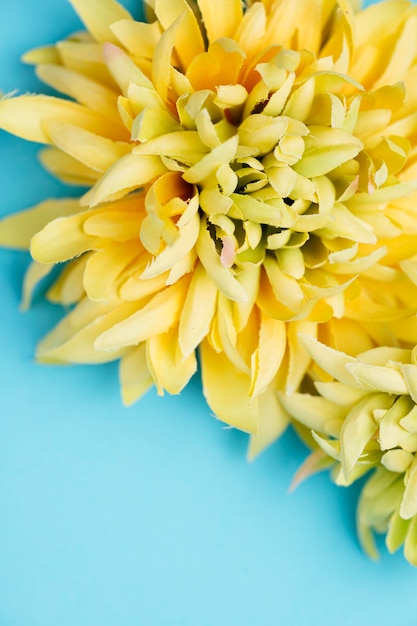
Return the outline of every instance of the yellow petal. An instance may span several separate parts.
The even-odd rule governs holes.
[[[155,0],[155,13],[161,25],[166,30],[181,16],[180,22],[176,31],[175,49],[181,62],[183,68],[185,70],[194,57],[201,53],[205,49],[203,37],[196,18],[192,9],[186,0]]]
[[[292,311],[296,313],[298,312],[304,299],[304,295],[298,281],[284,274],[281,270],[277,261],[275,261],[271,258],[267,257],[263,263],[276,298],[278,302],[282,303]]]
[[[147,364],[146,349],[146,344],[142,343],[137,347],[130,350],[121,358],[119,368],[119,378],[121,386],[122,400],[125,405],[129,405],[133,403],[147,392],[154,383]]]
[[[287,393],[291,393],[298,389],[307,370],[310,360],[310,356],[299,339],[301,335],[315,338],[317,331],[317,324],[308,320],[300,320],[292,322],[288,325],[288,337],[289,359],[288,370],[285,387]]]
[[[173,244],[166,247],[149,265],[144,271],[142,275],[144,279],[152,278],[169,270],[193,249],[199,233],[200,225],[199,215],[195,215],[184,227],[180,229],[178,237]]]
[[[110,353],[96,350],[94,344],[98,336],[131,314],[133,305],[129,303],[116,308],[102,308],[94,303],[89,303],[87,309],[90,315],[85,319],[77,320],[78,309],[84,309],[82,301],[81,308],[80,305],[62,320],[41,342],[38,347],[36,356],[39,361],[46,363],[103,363],[115,360],[121,357],[126,352],[122,349],[116,349]]]
[[[248,450],[248,460],[252,460],[270,445],[279,438],[289,424],[289,416],[280,403],[274,389],[270,389],[259,396],[259,420],[258,433],[255,435],[251,435]]]
[[[30,306],[31,300],[35,289],[39,282],[50,273],[54,266],[54,264],[39,264],[35,262],[32,262],[26,272],[24,277],[22,294],[21,309],[26,311]]]
[[[171,78],[171,73],[172,57],[177,33],[184,18],[181,14],[165,31],[159,40],[152,60],[152,82],[156,90],[165,103],[168,99],[168,94]]]
[[[261,320],[259,332],[259,344],[257,350],[253,353],[251,361],[251,368],[252,376],[250,392],[252,396],[257,396],[265,392],[268,386],[275,376],[280,366],[285,353],[286,345],[286,326],[284,322],[271,319],[261,313]],[[271,346],[275,347],[271,351]]]
[[[58,278],[49,289],[47,293],[47,299],[51,302],[65,306],[69,306],[78,303],[85,295],[83,284],[83,279],[85,267],[90,255],[86,254],[66,265],[60,273]]]
[[[184,299],[184,294],[188,281],[184,279],[157,294],[143,307],[99,336],[95,342],[95,350],[111,352],[126,346],[138,345],[152,336],[167,332],[173,326],[178,322]]]
[[[130,153],[118,160],[103,176],[90,191],[85,194],[81,200],[84,205],[94,206],[104,201],[115,200],[122,197],[131,191],[138,188],[164,173],[166,169],[159,157],[138,155]]]
[[[355,379],[345,365],[351,363],[356,363],[356,359],[342,352],[337,351],[330,347],[305,334],[300,334],[299,337],[300,342],[316,363],[325,371],[331,374],[334,378],[343,383],[354,387],[358,386]]]
[[[100,172],[104,172],[110,168],[116,161],[128,153],[131,148],[128,143],[120,142],[116,142],[73,125],[54,122],[45,122],[43,126],[45,130],[55,145],[63,151],[93,170]]]
[[[92,170],[69,155],[56,148],[46,148],[40,151],[39,156],[40,161],[46,170],[63,182],[70,185],[85,186],[89,187],[95,184],[100,175],[99,172]]]
[[[211,323],[215,312],[218,290],[214,283],[209,277],[203,266],[199,263],[194,271],[181,314],[178,338],[179,344],[184,355],[187,356],[193,352],[209,332]]]
[[[29,249],[31,239],[36,233],[40,231],[51,221],[58,217],[71,216],[83,210],[77,199],[58,199],[56,200],[47,200],[31,208],[13,215],[7,216],[0,221],[0,245],[10,247],[25,249]]]
[[[198,5],[202,15],[203,23],[210,43],[222,37],[233,37],[237,30],[242,19],[242,4],[240,0],[229,0],[220,4],[215,4],[210,0],[198,0]]]
[[[158,395],[163,395],[164,390],[171,394],[179,394],[187,384],[196,371],[197,367],[197,361],[194,352],[190,353],[185,359],[178,349],[178,329],[174,328],[165,333],[150,337],[147,342],[147,361],[158,391]]]
[[[140,22],[130,19],[123,19],[111,24],[110,28],[119,41],[134,57],[144,57],[149,59],[153,58],[155,48],[162,33],[161,25],[156,21],[149,24]]]
[[[30,250],[33,258],[41,263],[55,263],[65,261],[97,247],[99,241],[97,238],[85,235],[83,231],[83,224],[85,220],[90,214],[90,212],[83,212],[73,216],[54,219],[32,238]]]
[[[118,115],[117,102],[117,93],[113,90],[86,76],[61,65],[55,64],[44,64],[38,66],[36,70],[37,74],[42,81],[50,86],[54,89],[71,97],[81,104],[102,114],[110,118],[115,126],[120,130],[121,138],[126,134],[126,130],[121,123]]]
[[[136,259],[138,255],[137,248],[137,242],[135,241],[121,244],[108,244],[104,249],[97,252],[90,257],[86,265],[83,278],[83,283],[85,291],[90,299],[96,301],[108,302],[117,296],[118,289],[122,274]]]
[[[43,127],[43,121],[53,121],[72,124],[103,136],[115,139],[119,138],[117,128],[112,127],[107,118],[79,104],[51,96],[35,95],[29,95],[13,98],[1,99],[0,104],[0,127],[9,132],[27,140],[46,144],[50,143],[50,139]]]
[[[259,399],[249,398],[250,378],[233,367],[224,353],[216,353],[205,340],[200,347],[203,388],[203,392],[210,407],[219,419],[246,432],[254,434],[258,433],[259,407]]]
[[[128,11],[124,7],[114,0],[69,0],[89,31],[98,42],[117,42],[113,33],[110,27],[113,23],[123,19],[132,19]]]
[[[243,372],[249,376],[251,374],[249,365],[245,360],[245,356],[243,351],[239,350],[238,341],[238,336],[233,316],[232,302],[220,292],[218,297],[217,314],[217,324],[220,343],[222,349],[232,365],[238,370]]]
[[[152,89],[153,87],[152,83],[128,55],[122,49],[115,45],[107,42],[103,47],[104,58],[111,74],[121,89],[123,94],[127,95],[130,83],[134,83],[142,87]]]

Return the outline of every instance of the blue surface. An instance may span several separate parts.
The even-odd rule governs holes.
[[[157,398],[153,392],[129,410],[121,407],[116,366],[63,368],[34,365],[32,356],[36,342],[60,316],[60,310],[37,299],[29,313],[18,312],[21,282],[28,255],[0,250],[2,299],[0,318],[0,626],[303,626],[416,624],[417,575],[400,554],[390,556],[383,552],[380,563],[370,562],[359,550],[354,529],[356,489],[344,490],[331,485],[326,475],[316,476],[289,496],[286,491],[306,451],[290,432],[253,464],[245,462],[246,437],[214,420],[203,400],[198,377],[181,396]],[[5,91],[17,87],[22,92],[42,89],[29,68],[19,65],[18,58],[25,49],[56,40],[80,26],[66,0],[21,0],[7,5],[1,0],[0,43],[0,88]],[[36,147],[2,134],[0,138],[0,213],[14,212],[47,196],[62,195],[65,191],[35,163]]]

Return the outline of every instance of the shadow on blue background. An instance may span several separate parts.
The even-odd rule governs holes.
[[[286,491],[306,451],[290,431],[251,465],[245,461],[247,437],[216,422],[203,400],[198,376],[180,396],[157,398],[153,391],[130,409],[121,407],[116,365],[66,368],[40,366],[33,363],[34,345],[61,315],[61,310],[38,299],[26,315],[18,311],[21,281],[28,259],[26,254],[1,250],[0,369],[0,626],[193,626],[358,625],[369,623],[383,626],[415,624],[417,604],[416,573],[399,554],[391,557],[384,553],[378,565],[366,559],[358,547],[354,524],[356,489],[346,490],[334,487],[324,474],[311,479],[290,496]],[[41,90],[31,68],[19,65],[18,56],[29,47],[55,41],[80,25],[66,0],[21,1],[4,8],[0,27],[1,89]],[[65,191],[41,169],[34,158],[38,148],[2,134],[0,146],[1,214],[14,211]]]

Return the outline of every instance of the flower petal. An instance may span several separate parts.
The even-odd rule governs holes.
[[[233,367],[224,353],[216,353],[210,346],[207,340],[204,340],[200,347],[202,372],[203,392],[210,407],[219,419],[246,432],[256,434],[258,430],[259,410],[259,400],[249,398],[250,378]]]
[[[131,15],[124,7],[114,0],[69,0],[89,31],[98,42],[111,42],[118,43],[110,27],[113,23],[123,19],[132,19]]]

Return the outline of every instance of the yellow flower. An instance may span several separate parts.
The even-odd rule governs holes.
[[[40,156],[45,166],[64,181],[91,187],[79,200],[52,200],[2,222],[0,244],[30,247],[34,261],[26,277],[23,302],[28,303],[34,286],[56,263],[68,262],[47,297],[74,308],[40,344],[37,356],[43,362],[101,362],[119,358],[123,400],[133,402],[154,382],[159,392],[179,393],[196,370],[196,348],[200,351],[204,394],[217,417],[252,434],[251,456],[281,434],[288,421],[275,390],[296,391],[310,363],[296,336],[301,331],[343,350],[357,352],[381,343],[417,342],[416,188],[417,10],[407,2],[390,1],[355,14],[348,0],[299,0],[225,1],[147,0],[150,23],[137,22],[114,0],[71,0],[88,30],[50,47],[30,52],[25,60],[35,64],[40,79],[70,99],[40,95],[27,95],[0,101],[0,127],[29,140],[49,145]]]
[[[298,393],[282,397],[283,404],[290,413],[306,430],[310,445],[315,449],[299,472],[297,481],[317,470],[332,466],[333,478],[338,485],[349,485],[370,470],[375,470],[364,486],[359,502],[357,519],[359,538],[366,551],[373,557],[377,556],[373,532],[387,533],[386,544],[391,553],[404,544],[405,557],[413,564],[417,566],[417,346],[412,350],[382,346],[364,352],[354,357],[333,349],[306,336],[301,341],[323,373],[330,374],[330,379],[322,375],[315,383],[317,395]],[[312,439],[308,434],[312,428]]]

